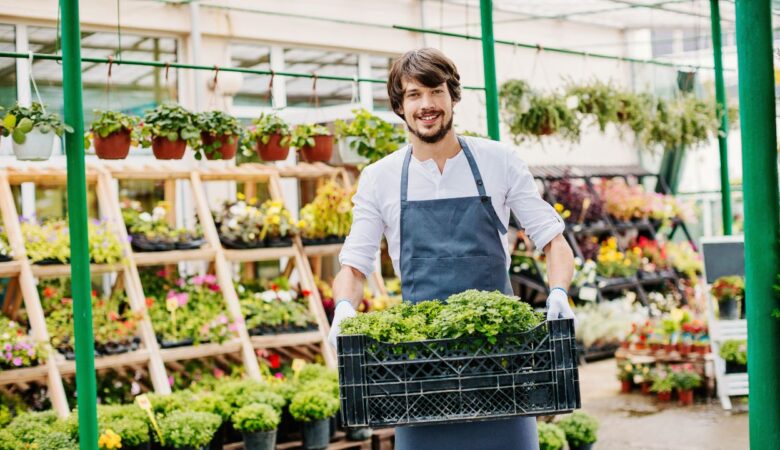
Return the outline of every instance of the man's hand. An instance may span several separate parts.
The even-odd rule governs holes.
[[[574,324],[576,329],[577,323],[577,319],[569,303],[568,294],[564,292],[564,290],[560,288],[556,288],[551,290],[547,300],[547,320],[552,320],[561,318],[568,319],[574,319]]]
[[[334,312],[334,317],[328,337],[328,342],[335,348],[337,348],[337,337],[340,333],[340,323],[347,318],[354,317],[358,314],[349,301],[339,301]]]

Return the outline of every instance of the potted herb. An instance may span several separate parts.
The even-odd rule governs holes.
[[[240,122],[234,117],[220,111],[210,111],[197,114],[194,120],[196,126],[200,129],[201,135],[200,144],[196,147],[194,147],[196,159],[201,160],[204,153],[208,160],[228,160],[234,158],[238,148],[242,130]]]
[[[664,369],[660,369],[655,372],[652,377],[653,381],[651,387],[651,391],[657,393],[658,400],[661,402],[670,402],[672,392],[676,386],[676,381],[672,373]]]
[[[57,114],[46,112],[40,103],[33,102],[30,108],[22,106],[17,103],[13,108],[9,109],[3,121],[3,132],[6,136],[11,135],[13,142],[13,150],[18,160],[35,161],[48,160],[52,155],[54,135],[61,136],[66,132],[74,132],[71,127],[63,123]]]
[[[405,134],[402,130],[364,109],[353,110],[354,118],[348,123],[339,119],[335,123],[336,135],[339,141],[339,154],[343,163],[348,164],[358,164],[373,163],[397,150],[405,142]]]
[[[178,411],[174,411],[159,420],[159,425],[162,435],[162,439],[164,444],[172,449],[181,450],[206,450],[208,445],[221,423],[221,419],[218,415],[206,412]]]
[[[140,138],[139,124],[140,120],[138,117],[125,114],[121,112],[94,110],[96,117],[85,140],[85,148],[89,149],[93,141],[96,155],[101,159],[113,160],[124,159],[128,156],[131,145],[137,145]]]
[[[724,276],[715,280],[711,287],[710,292],[713,297],[717,300],[718,304],[719,318],[722,320],[736,320],[740,318],[740,303],[744,297],[744,278],[737,276]]]
[[[563,430],[555,424],[543,422],[538,422],[537,427],[539,446],[539,450],[562,450],[566,443],[566,436]]]
[[[726,363],[725,373],[743,373],[747,372],[747,340],[727,340],[720,346],[719,353],[720,357],[723,358]]]
[[[295,420],[303,423],[303,448],[307,450],[315,450],[324,449],[328,446],[330,434],[330,419],[339,411],[339,397],[332,392],[310,389],[298,393],[293,398],[290,405],[290,413]]]
[[[699,387],[702,383],[702,377],[694,369],[692,365],[688,364],[673,369],[673,375],[678,393],[679,401],[681,406],[688,406],[693,404],[693,390]]]
[[[564,432],[569,446],[569,450],[590,450],[597,439],[598,421],[592,416],[580,411],[575,411],[570,415],[559,421],[557,424]]]
[[[248,450],[274,450],[276,441],[276,431],[280,422],[280,413],[270,405],[256,403],[245,406],[240,409],[233,415],[232,419],[235,429],[242,433],[244,442],[244,448]]]
[[[292,133],[289,124],[276,114],[268,113],[261,113],[260,117],[253,120],[251,125],[248,130],[249,138],[255,142],[256,150],[261,160],[266,161],[278,161],[285,160],[289,154],[290,142]]]
[[[299,124],[293,131],[291,138],[291,145],[299,150],[304,161],[311,163],[314,162],[326,162],[330,160],[332,155],[334,138],[330,131],[325,127],[317,124]]]
[[[200,144],[200,131],[196,126],[193,114],[179,105],[173,104],[163,104],[145,113],[142,131],[142,143],[145,148],[151,146],[156,158],[162,160],[175,160],[182,159],[188,144],[193,148],[198,148]]]

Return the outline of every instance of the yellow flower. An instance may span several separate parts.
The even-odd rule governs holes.
[[[257,197],[251,197],[248,202],[251,206],[252,205],[256,204],[258,200]]]
[[[118,435],[111,429],[107,429],[99,438],[98,444],[100,449],[117,449],[122,448],[121,437]]]
[[[560,213],[564,210],[564,206],[560,203],[555,203],[554,207],[557,212]]]
[[[237,192],[237,199],[240,200],[245,200],[246,197],[245,196],[243,193],[239,192],[238,194]]]
[[[627,372],[629,372],[633,370],[632,364],[628,363],[626,365],[625,363],[624,370]]]
[[[300,228],[306,228],[307,224],[308,223],[304,220],[299,220],[297,224],[297,227]]]

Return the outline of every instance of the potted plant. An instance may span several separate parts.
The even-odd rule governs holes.
[[[736,320],[740,318],[740,303],[744,296],[744,278],[737,276],[724,276],[715,280],[711,287],[710,292],[713,297],[717,300],[718,304],[719,318],[722,320]]]
[[[194,118],[195,125],[200,129],[201,137],[198,147],[194,147],[196,159],[201,160],[204,153],[208,160],[228,160],[235,157],[241,137],[241,124],[236,118],[220,111],[209,111],[197,114]]]
[[[350,229],[352,221],[352,196],[354,191],[343,188],[333,182],[328,182],[318,188],[315,198],[301,209],[300,219],[296,227],[300,230],[304,245],[313,245],[330,244],[343,242]]]
[[[328,446],[330,433],[329,424],[330,418],[334,416],[339,409],[339,397],[332,392],[325,390],[308,389],[298,393],[293,398],[290,405],[290,413],[296,421],[303,422],[303,449],[314,450],[324,449]]]
[[[10,246],[8,242],[7,236],[0,226],[0,262],[5,262],[13,260],[13,255]]]
[[[543,422],[538,422],[537,427],[539,446],[539,450],[562,450],[566,443],[566,436],[563,430],[555,424]]]
[[[316,124],[299,124],[293,131],[291,139],[291,145],[299,150],[304,161],[311,163],[314,162],[326,162],[330,160],[332,155],[334,138],[332,134],[326,127]]]
[[[124,159],[128,156],[131,145],[138,145],[140,137],[139,125],[140,119],[135,116],[128,115],[121,112],[94,110],[96,118],[93,122],[85,139],[85,148],[89,149],[94,141],[96,155],[101,159],[113,160]]]
[[[349,123],[339,119],[335,123],[336,135],[339,141],[339,152],[342,162],[346,164],[358,164],[373,163],[397,150],[405,142],[405,135],[403,131],[392,124],[364,109],[353,110],[354,116]]]
[[[255,142],[256,150],[261,160],[266,161],[280,161],[286,159],[289,152],[291,136],[292,133],[289,124],[276,114],[268,113],[261,113],[260,117],[253,120],[251,125],[248,130],[248,137]]]
[[[743,373],[747,372],[747,340],[727,340],[720,346],[719,353],[720,357],[723,358],[726,364],[725,373]]]
[[[167,220],[168,212],[170,206],[168,202],[158,202],[150,213],[144,210],[140,202],[136,201],[124,200],[122,206],[123,220],[131,239],[131,244],[134,250],[143,252],[154,251],[166,251],[175,249],[186,250],[200,248],[205,242],[199,224],[193,229],[181,228],[175,229],[170,226]]]
[[[0,371],[5,370],[18,368],[35,366],[45,361],[47,354],[46,347],[43,343],[39,343],[26,334],[26,330],[18,323],[0,314],[0,330],[4,330],[0,334]]]
[[[618,111],[622,105],[619,102],[616,89],[609,83],[605,83],[599,80],[595,80],[589,83],[578,85],[571,85],[567,88],[566,95],[577,97],[577,104],[576,111],[584,115],[592,116],[598,124],[600,130],[604,132],[608,123],[618,123]]]
[[[173,104],[162,104],[151,110],[146,112],[143,120],[142,137],[142,146],[147,147],[151,146],[156,158],[162,160],[175,160],[182,159],[188,144],[193,148],[198,148],[200,144],[200,131],[196,126],[193,114],[179,105]]]
[[[248,450],[274,450],[276,441],[276,431],[280,422],[280,412],[268,405],[256,403],[245,406],[240,409],[233,415],[232,419],[235,429],[241,432],[243,436],[244,448]]]
[[[578,142],[580,133],[580,121],[567,103],[566,99],[554,93],[545,95],[533,91],[526,82],[519,80],[509,80],[502,85],[499,95],[505,114],[505,120],[516,143],[520,143],[529,137],[539,138],[555,134],[562,139],[572,142]]]
[[[639,267],[641,250],[637,248],[628,250],[624,253],[617,249],[617,240],[613,237],[611,237],[601,244],[597,258],[597,264],[596,271],[599,276],[606,279],[620,279],[621,283],[625,279],[636,275]]]
[[[659,369],[653,374],[652,379],[651,391],[656,393],[659,401],[662,402],[670,402],[672,392],[676,386],[676,382],[672,373],[664,369]]]
[[[48,160],[52,155],[54,135],[61,136],[66,132],[74,132],[71,127],[63,123],[57,114],[46,112],[40,103],[34,102],[29,108],[16,104],[13,108],[9,109],[3,121],[3,132],[6,136],[11,135],[13,142],[13,150],[18,160],[33,161]]]
[[[564,432],[569,446],[569,450],[590,450],[597,439],[598,421],[593,417],[581,411],[575,411],[570,415],[559,421],[557,424]]]
[[[161,429],[163,444],[172,449],[181,450],[206,450],[208,445],[221,423],[221,418],[216,414],[205,412],[181,411],[174,411],[159,420],[159,428]]]
[[[260,239],[264,240],[268,247],[286,247],[292,245],[292,236],[297,234],[297,228],[290,213],[285,207],[283,202],[275,200],[267,200],[261,207],[263,220],[262,227],[260,231]]]
[[[98,447],[101,449],[148,450],[150,441],[150,432],[145,411],[133,404],[126,405],[98,405],[97,409],[98,421],[100,425]],[[78,439],[78,413],[74,410],[66,420],[66,428],[72,439]]]
[[[699,387],[702,382],[702,377],[694,369],[692,365],[688,364],[679,367],[673,368],[673,375],[678,393],[679,401],[681,406],[688,406],[693,404],[693,390]]]
[[[618,364],[618,373],[617,375],[618,379],[621,383],[621,393],[630,393],[633,387],[634,367],[632,363],[627,361],[621,364]]]

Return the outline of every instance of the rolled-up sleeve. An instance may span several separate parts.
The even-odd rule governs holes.
[[[508,185],[506,203],[518,219],[537,249],[543,249],[551,240],[564,231],[565,226],[560,216],[551,205],[541,198],[536,184],[527,166],[519,157],[515,151],[510,149],[507,153],[507,175]]]
[[[374,264],[379,248],[382,234],[385,228],[381,213],[376,200],[375,189],[376,181],[372,166],[368,166],[362,172],[358,184],[357,192],[353,197],[353,221],[350,232],[340,253],[339,258],[340,264],[353,267],[368,277],[374,270]]]

